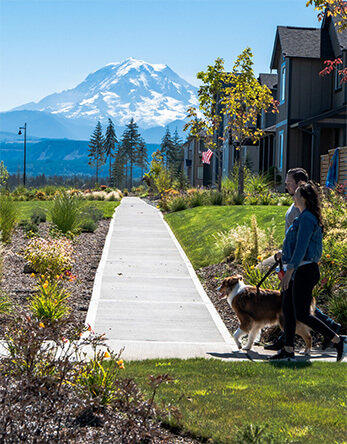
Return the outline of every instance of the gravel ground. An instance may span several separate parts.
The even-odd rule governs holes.
[[[73,274],[77,276],[76,281],[64,283],[71,294],[68,300],[73,318],[77,321],[84,322],[92,294],[95,274],[101,257],[106,236],[108,232],[110,219],[100,221],[97,230],[93,233],[83,233],[76,237],[74,242],[75,260],[72,270]],[[19,227],[14,233],[10,244],[6,245],[3,252],[3,259],[2,279],[0,283],[0,288],[8,294],[15,303],[25,306],[29,297],[34,294],[35,280],[30,273],[24,273],[25,260],[22,253],[29,241]],[[75,437],[67,442],[78,443],[92,442],[97,443],[106,443],[117,442],[117,423],[112,424],[112,420],[107,423],[107,427],[100,428],[90,427],[81,438]],[[192,444],[200,442],[188,437],[176,435],[165,429],[157,427],[157,438],[153,440],[149,439],[147,443]],[[41,223],[39,227],[39,234],[44,238],[49,232],[49,223]],[[0,338],[3,332],[3,325],[0,317]]]

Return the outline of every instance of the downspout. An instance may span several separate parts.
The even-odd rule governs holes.
[[[292,88],[292,61],[289,57],[288,60],[288,85],[287,112],[287,130],[286,157],[286,169],[288,172],[289,168],[289,162],[290,132],[290,125],[291,121],[290,117],[291,107],[291,102],[292,96],[291,98]]]

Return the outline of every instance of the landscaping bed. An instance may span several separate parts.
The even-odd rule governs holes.
[[[74,244],[74,263],[71,272],[77,278],[72,282],[65,282],[64,285],[71,294],[67,300],[68,304],[71,309],[71,315],[76,322],[84,322],[86,317],[87,312],[92,294],[95,275],[97,269],[100,261],[106,236],[108,232],[109,226],[111,219],[104,219],[99,222],[98,227],[95,232],[85,232],[75,237]],[[8,293],[12,301],[20,306],[24,306],[27,302],[28,297],[34,293],[36,279],[29,273],[24,273],[25,260],[23,256],[23,252],[29,241],[22,229],[17,228],[14,233],[10,243],[5,246],[4,250],[3,279],[1,283],[1,288]],[[46,222],[39,225],[39,235],[46,236],[49,230],[49,223]]]

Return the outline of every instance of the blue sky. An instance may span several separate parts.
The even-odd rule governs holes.
[[[306,8],[306,0],[126,0],[23,0],[0,0],[0,112],[31,101],[38,101],[48,94],[72,88],[85,79],[88,74],[111,62],[118,62],[130,57],[141,59],[151,63],[164,63],[189,82],[197,85],[196,74],[219,57],[224,58],[226,70],[231,69],[236,58],[248,45],[252,48],[254,56],[254,69],[256,76],[261,72],[268,72],[277,25],[319,27],[316,11],[311,7]]]

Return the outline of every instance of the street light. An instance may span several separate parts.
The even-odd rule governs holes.
[[[24,130],[24,160],[23,177],[23,184],[25,188],[26,182],[26,136],[27,122],[26,124],[25,122],[24,127],[19,127],[19,130],[18,135],[20,135],[22,134],[21,130]]]

